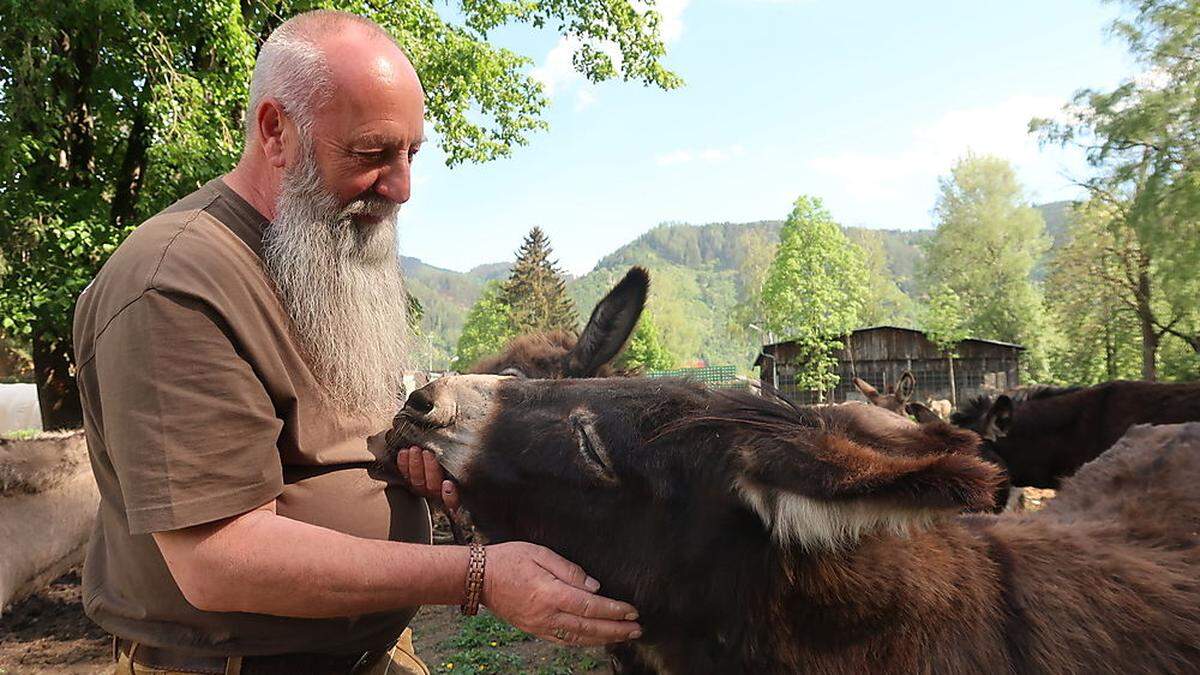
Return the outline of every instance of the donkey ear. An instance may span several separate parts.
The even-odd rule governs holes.
[[[939,415],[931,409],[923,404],[916,402],[910,402],[906,404],[906,412],[917,420],[918,423],[925,424],[943,421]]]
[[[879,396],[879,392],[870,384],[858,377],[854,377],[853,382],[857,389],[872,402]]]
[[[911,371],[906,370],[902,374],[898,382],[895,394],[897,399],[901,403],[905,403],[910,399],[915,389],[916,382],[915,377]]]
[[[649,276],[646,270],[640,267],[632,267],[625,276],[595,307],[588,322],[574,347],[567,355],[566,376],[572,378],[584,378],[593,376],[606,364],[613,360],[620,352],[633,331],[644,308],[649,288]]]
[[[883,410],[891,419],[879,418],[879,425],[853,430],[843,428],[832,418],[824,428],[812,429],[806,439],[795,435],[786,443],[740,451],[740,474],[735,484],[748,505],[761,516],[779,542],[814,549],[835,548],[853,541],[864,533],[880,529],[900,531],[927,521],[937,513],[990,508],[999,478],[998,469],[976,457],[977,436],[942,422],[920,426]]]
[[[983,425],[983,437],[994,441],[1007,435],[1011,428],[1013,419],[1013,403],[1010,397],[1002,394],[997,397],[986,414]]]

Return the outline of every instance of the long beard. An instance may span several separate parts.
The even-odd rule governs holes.
[[[274,221],[264,232],[264,262],[292,324],[292,332],[332,407],[347,414],[390,418],[398,407],[408,352],[407,302],[397,254],[395,219],[398,206],[381,198],[358,200],[342,208],[322,180],[310,148],[304,149],[305,160],[285,174]],[[383,218],[373,225],[361,226],[351,219],[359,213]]]

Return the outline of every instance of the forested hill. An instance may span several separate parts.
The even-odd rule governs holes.
[[[652,286],[650,308],[670,350],[685,363],[698,361],[735,365],[747,371],[761,340],[737,310],[749,290],[742,286],[770,263],[782,221],[761,221],[748,223],[661,224],[603,258],[591,272],[569,282],[568,287],[583,319],[589,314],[592,306],[632,265],[641,265],[651,270]],[[434,366],[444,367],[448,362],[467,313],[487,281],[505,277],[509,263],[486,264],[461,273],[430,266],[408,256],[402,260],[410,290],[421,302],[425,311],[423,326],[435,353]],[[855,241],[869,232],[877,235],[885,253],[887,268],[903,292],[915,294],[913,278],[922,255],[921,243],[931,236],[932,230],[882,230],[848,227],[847,232]],[[1039,206],[1055,244],[1060,244],[1065,225],[1068,202],[1057,202]]]

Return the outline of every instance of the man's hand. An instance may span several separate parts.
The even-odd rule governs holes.
[[[638,615],[634,606],[597,595],[599,583],[587,575],[583,569],[546,548],[525,542],[511,542],[488,546],[482,601],[491,611],[518,628],[557,643],[580,646],[602,645],[636,639],[641,636],[641,628],[635,621]]]
[[[407,481],[409,488],[413,493],[432,501],[440,501],[451,512],[457,511],[460,505],[459,495],[453,482],[445,479],[441,468],[432,452],[415,446],[398,450],[396,458],[397,467],[402,477]]]

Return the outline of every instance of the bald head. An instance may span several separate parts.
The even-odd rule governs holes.
[[[256,134],[258,108],[266,98],[276,99],[299,126],[307,130],[317,110],[330,101],[347,75],[361,75],[372,67],[362,68],[363,61],[375,61],[376,70],[402,72],[420,87],[415,71],[393,38],[371,20],[350,13],[327,10],[315,10],[294,16],[275,29],[260,50],[253,73],[245,119],[247,140]]]

